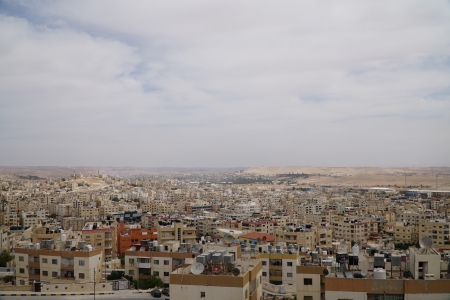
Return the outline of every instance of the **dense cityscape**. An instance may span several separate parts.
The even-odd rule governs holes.
[[[66,178],[40,178],[36,176],[3,176],[1,183],[1,230],[0,234],[2,290],[4,295],[12,295],[14,291],[66,295],[72,294],[88,295],[94,292],[100,295],[128,292],[143,292],[172,299],[185,299],[187,292],[194,299],[354,299],[358,294],[373,300],[382,295],[388,299],[410,299],[416,295],[426,295],[427,299],[442,299],[448,295],[450,244],[450,190],[417,189],[401,187],[353,187],[310,184],[304,182],[309,176],[303,173],[292,173],[261,176],[240,170],[234,172],[214,173],[143,175],[121,177],[98,173],[87,175],[75,173]]]

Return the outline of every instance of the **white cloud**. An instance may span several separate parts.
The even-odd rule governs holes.
[[[4,154],[0,164],[195,166],[319,165],[449,165],[450,138],[446,133],[450,128],[450,5],[444,1],[425,3],[420,1],[388,2],[278,2],[230,2],[222,3],[206,1],[172,2],[123,1],[25,2],[20,7],[14,2],[6,2],[16,10],[5,10],[0,19],[0,96],[0,125],[8,129],[0,133]],[[440,99],[433,99],[432,94],[441,94]]]

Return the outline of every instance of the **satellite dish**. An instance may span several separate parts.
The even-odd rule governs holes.
[[[232,272],[232,273],[234,276],[238,276],[240,274],[240,270],[238,268],[234,268]]]
[[[195,254],[192,254],[192,258],[195,258]]]
[[[361,270],[360,274],[364,277],[368,276],[367,275],[367,270],[363,270],[365,269]]]
[[[185,248],[181,248],[181,246],[178,250],[179,253],[186,253],[187,252]]]
[[[190,266],[192,267],[190,269],[191,273],[197,275],[203,273],[204,269],[204,265],[200,263],[196,263]]]
[[[261,244],[261,239],[259,238],[257,238],[257,244]]]
[[[323,273],[326,277],[329,273],[328,269],[324,269],[323,272]]]
[[[419,244],[421,248],[423,248],[427,249],[432,247],[432,240],[431,238],[427,236],[424,236],[420,239]]]
[[[233,243],[234,239],[235,238],[231,235],[226,235],[228,236],[225,236],[223,240],[225,242],[223,243],[229,244]]]
[[[69,260],[64,258],[62,259],[61,260],[61,266],[66,267],[69,265]]]
[[[339,247],[346,247],[346,243],[345,240],[342,240],[339,245]]]

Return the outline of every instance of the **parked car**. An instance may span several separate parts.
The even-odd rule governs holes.
[[[152,290],[150,294],[154,297],[156,298],[160,298],[161,296],[162,295],[160,290],[159,289],[156,289]]]
[[[165,288],[164,288],[161,293],[166,296],[170,296],[170,294],[169,289]]]

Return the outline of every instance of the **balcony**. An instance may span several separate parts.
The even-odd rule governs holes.
[[[137,265],[138,268],[142,268],[149,269],[151,268],[151,263],[144,263],[138,262]]]
[[[40,264],[38,260],[38,262],[32,261],[34,262],[29,262],[28,264],[30,268],[40,268]]]
[[[29,274],[29,279],[31,280],[35,280],[40,281],[40,274]]]

